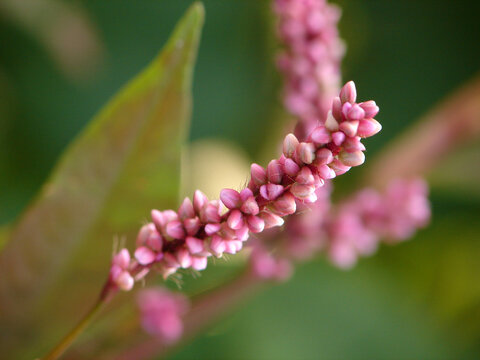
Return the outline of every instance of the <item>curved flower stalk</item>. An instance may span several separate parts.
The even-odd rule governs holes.
[[[293,217],[286,234],[281,241],[269,239],[255,243],[250,260],[250,267],[257,276],[264,279],[285,280],[291,275],[292,261],[303,261],[323,252],[335,266],[345,269],[351,268],[360,256],[368,256],[374,253],[381,242],[391,244],[406,240],[412,236],[417,230],[426,226],[430,218],[430,209],[427,184],[421,178],[411,180],[398,180],[391,182],[385,192],[381,193],[371,188],[362,189],[337,206],[330,205],[328,187],[321,188],[324,197],[313,206],[312,211]]]
[[[114,256],[107,286],[128,291],[133,287],[135,280],[142,279],[152,268],[161,273],[165,278],[181,269],[204,270],[207,265],[207,258],[211,256],[220,257],[225,253],[234,254],[242,249],[244,243],[252,233],[260,233],[267,229],[283,225],[285,216],[293,214],[297,211],[297,204],[314,203],[317,199],[317,190],[323,186],[326,180],[331,179],[348,171],[351,167],[361,165],[365,159],[363,152],[365,148],[360,140],[375,134],[382,128],[374,118],[379,108],[371,101],[356,104],[356,90],[353,82],[348,82],[340,92],[340,96],[335,98],[324,125],[319,124],[303,143],[292,134],[288,134],[283,141],[283,154],[277,159],[271,161],[266,169],[256,164],[251,165],[251,178],[247,187],[239,192],[232,189],[223,189],[220,194],[220,201],[216,200],[210,201],[201,191],[196,191],[193,200],[186,198],[178,210],[151,211],[152,221],[141,228],[137,238],[137,247],[132,257],[127,250],[123,249]]]
[[[338,35],[337,24],[342,11],[336,6],[328,3],[324,0],[273,0],[274,10],[278,17],[278,24],[277,33],[285,49],[277,56],[277,66],[282,73],[285,80],[283,97],[285,106],[299,121],[295,130],[295,135],[303,140],[313,129],[318,123],[323,123],[330,108],[332,99],[336,96],[341,85],[340,64],[345,51],[345,45]]]

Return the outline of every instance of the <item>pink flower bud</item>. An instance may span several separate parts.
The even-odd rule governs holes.
[[[255,163],[251,165],[251,178],[255,185],[260,186],[266,183],[267,181],[267,177],[266,170],[262,167],[259,165]]]
[[[281,226],[284,224],[284,220],[281,217],[274,214],[266,210],[259,213],[259,217],[263,219],[265,223],[265,229],[272,228],[272,227]]]
[[[176,220],[169,222],[166,226],[166,232],[169,237],[176,239],[183,239],[186,235],[185,231],[181,222],[177,220]]]
[[[357,104],[354,104],[349,110],[346,117],[347,117],[347,119],[352,121],[355,120],[360,120],[364,118],[365,116],[365,112],[361,106]]]
[[[235,254],[242,249],[243,245],[241,241],[235,240],[231,240],[229,241],[225,241],[225,251],[223,252],[230,254]]]
[[[282,182],[283,174],[283,170],[282,166],[278,160],[271,160],[267,167],[267,177],[270,183],[279,184]]]
[[[235,236],[238,240],[243,241],[244,241],[248,240],[249,236],[249,230],[248,226],[245,226],[240,229],[236,230],[235,231]]]
[[[305,164],[311,164],[313,161],[315,157],[315,148],[313,144],[311,143],[303,142],[302,141],[297,148],[297,152],[300,160]]]
[[[273,210],[278,214],[283,216],[295,213],[296,209],[296,205],[295,198],[291,193],[287,192],[288,193],[285,193],[273,202]]]
[[[232,229],[236,230],[241,228],[245,225],[244,224],[243,216],[240,210],[235,209],[233,210],[232,210],[227,220],[228,226]]]
[[[336,176],[335,171],[327,165],[323,165],[317,168],[318,173],[321,178],[326,180],[335,178]]]
[[[204,270],[207,266],[207,257],[201,257],[193,256],[192,259],[192,268],[195,270],[200,271]]]
[[[310,185],[314,184],[315,181],[312,172],[309,167],[306,166],[302,168],[295,179],[296,182],[300,184],[306,184]]]
[[[338,146],[340,146],[343,142],[345,139],[345,135],[343,132],[339,131],[336,132],[332,134],[333,143]]]
[[[166,220],[162,212],[158,210],[154,209],[151,212],[151,217],[154,224],[159,231],[161,231],[166,224]]]
[[[220,236],[216,235],[215,235],[211,238],[210,245],[210,249],[213,255],[217,257],[221,257],[226,248],[226,246],[224,240]]]
[[[208,199],[204,193],[199,190],[196,190],[194,194],[193,203],[194,209],[196,213],[200,213],[200,212],[204,206],[208,203]]]
[[[294,135],[290,133],[285,138],[283,144],[283,154],[288,158],[292,158],[295,151],[299,143],[298,139]]]
[[[240,191],[240,196],[241,202],[245,202],[248,199],[254,196],[252,190],[248,188],[245,188]]]
[[[220,222],[221,218],[220,214],[219,213],[219,208],[218,203],[211,201],[204,208],[201,214],[201,219],[203,222],[212,223],[216,223]]]
[[[350,170],[351,167],[348,166],[343,164],[342,162],[337,159],[334,159],[328,166],[332,168],[337,176],[345,173]]]
[[[252,196],[249,197],[249,198],[244,201],[240,209],[243,213],[253,215],[257,215],[259,211],[259,207],[254,197]]]
[[[360,142],[360,137],[356,136],[354,137],[350,137],[345,140],[342,145],[343,149],[348,152],[360,151],[364,151],[366,150],[364,145]]]
[[[326,144],[330,142],[331,140],[330,132],[327,130],[325,126],[317,126],[310,135],[311,140],[317,144]]]
[[[124,248],[123,248],[115,255],[112,261],[112,264],[116,265],[123,269],[127,269],[129,267],[130,263],[130,255],[128,250]]]
[[[128,291],[132,289],[134,284],[134,280],[133,278],[128,271],[122,271],[115,280],[115,284],[119,287],[118,288],[124,291]]]
[[[241,206],[241,201],[240,194],[236,191],[232,189],[223,189],[220,194],[220,198],[223,203],[227,208],[231,209],[235,209]]]
[[[300,169],[300,168],[297,163],[293,160],[289,158],[288,157],[285,161],[284,166],[284,170],[287,175],[291,177],[297,176],[296,175]]]
[[[355,85],[353,81],[348,81],[342,88],[340,92],[340,98],[343,104],[344,103],[348,102],[354,104],[355,103],[357,95],[356,89]]]
[[[339,159],[343,164],[351,167],[358,166],[364,163],[365,159],[365,155],[362,151],[358,151],[350,153],[345,151],[343,151],[339,153]]]
[[[152,263],[155,261],[156,255],[152,250],[147,247],[143,246],[141,246],[136,249],[134,254],[135,258],[141,266],[142,265],[147,265]]]
[[[365,118],[370,119],[374,117],[378,114],[379,110],[379,108],[373,100],[368,101],[364,102],[363,102],[359,104],[361,108],[365,111]]]
[[[205,230],[206,234],[210,236],[216,233],[221,229],[221,225],[218,223],[214,223],[216,224],[209,224],[205,225]]]
[[[290,191],[295,197],[301,200],[307,199],[315,190],[315,186],[313,185],[307,185],[296,183],[294,183],[291,188]]]
[[[183,222],[184,227],[188,235],[192,236],[196,234],[199,230],[201,225],[200,219],[199,218],[195,216],[196,217],[185,219]]]
[[[263,231],[265,227],[265,223],[263,219],[259,217],[252,215],[251,215],[247,217],[247,225],[251,232],[255,233],[259,233]]]
[[[185,269],[190,267],[192,264],[192,259],[187,249],[186,248],[182,248],[177,251],[177,259],[180,266],[181,267]]]
[[[344,121],[346,122],[342,122],[339,126],[339,129],[348,137],[354,137],[356,134],[358,129],[359,123],[359,121]]]
[[[360,120],[358,129],[357,134],[359,136],[365,138],[372,136],[379,132],[382,128],[381,124],[374,119],[362,119],[364,120]]]
[[[193,218],[195,215],[194,209],[193,205],[191,201],[188,197],[186,197],[183,202],[178,211],[179,218],[183,220],[189,218]]]
[[[338,97],[333,98],[332,109],[333,110],[329,111],[327,118],[327,122],[329,121],[329,117],[334,117],[330,121],[334,121],[338,124],[342,119],[342,103],[340,98]],[[331,131],[335,131],[339,129],[332,129],[326,124],[325,124],[327,128]]]
[[[262,185],[260,188],[260,193],[263,198],[270,201],[274,200],[283,193],[284,189],[283,185],[279,185],[270,183],[266,185]]]
[[[192,238],[191,236],[186,238],[186,245],[188,249],[188,251],[192,254],[197,254],[202,252],[206,249],[204,249],[204,244],[203,240],[193,237]]]
[[[333,116],[331,111],[329,111],[325,123],[325,127],[328,131],[333,132],[338,131],[339,127],[339,123],[342,119],[341,114],[338,120]]]
[[[315,166],[325,165],[330,163],[333,159],[333,156],[332,152],[328,149],[326,148],[322,148],[316,151],[316,157],[314,163]]]

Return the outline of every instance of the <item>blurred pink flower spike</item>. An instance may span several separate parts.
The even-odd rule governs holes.
[[[137,297],[137,302],[139,307],[142,327],[149,334],[156,337],[164,343],[171,344],[180,339],[183,333],[183,324],[182,317],[187,311],[190,305],[187,297],[179,293],[174,293],[164,288],[158,287],[140,291]]]

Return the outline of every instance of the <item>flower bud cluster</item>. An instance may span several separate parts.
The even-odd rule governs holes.
[[[251,178],[247,187],[239,192],[232,189],[223,189],[220,194],[220,201],[215,200],[211,201],[200,191],[196,191],[193,200],[186,198],[177,211],[169,210],[162,211],[151,210],[152,222],[141,227],[137,240],[137,246],[130,264],[128,252],[124,249],[114,257],[110,279],[113,284],[122,289],[129,291],[134,281],[142,277],[153,267],[166,278],[180,269],[204,270],[207,265],[207,258],[211,256],[220,257],[225,253],[234,254],[242,249],[244,243],[252,233],[260,233],[266,229],[283,225],[283,217],[293,214],[297,211],[297,205],[313,203],[317,200],[317,190],[323,186],[325,181],[348,171],[351,167],[360,165],[364,162],[363,147],[359,138],[372,136],[380,130],[380,125],[372,119],[379,109],[370,102],[357,104],[355,86],[353,82],[348,82],[342,89],[339,97],[335,98],[329,117],[325,123],[316,127],[305,141],[299,141],[295,135],[289,133],[284,139],[282,156],[270,162],[266,168],[256,164],[251,165]]]
[[[284,46],[284,51],[279,54],[277,60],[277,66],[284,76],[285,81],[284,90],[284,102],[287,109],[300,120],[295,134],[302,139],[313,129],[311,125],[323,122],[331,105],[331,100],[337,93],[341,83],[340,64],[346,48],[338,35],[337,25],[341,12],[337,6],[329,4],[324,0],[274,0],[274,10],[278,17],[278,35]]]

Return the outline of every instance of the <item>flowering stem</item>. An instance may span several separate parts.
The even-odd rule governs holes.
[[[90,324],[93,319],[103,308],[107,304],[114,294],[114,292],[110,282],[107,281],[97,301],[89,311],[75,327],[44,357],[40,360],[55,360],[59,358],[72,344],[77,338],[86,328]]]

